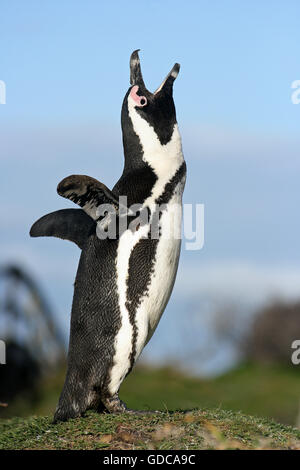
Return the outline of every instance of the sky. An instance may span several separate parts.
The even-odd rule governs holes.
[[[180,318],[178,299],[183,310],[192,298],[199,299],[199,317],[203,299],[233,301],[254,305],[273,297],[298,298],[300,293],[299,150],[300,105],[292,104],[292,83],[300,78],[299,44],[300,40],[300,5],[298,1],[164,1],[110,2],[67,0],[38,1],[2,0],[0,7],[0,79],[6,83],[6,104],[0,104],[0,174],[1,202],[0,259],[2,264],[18,261],[33,274],[47,294],[62,328],[67,332],[73,286],[79,255],[78,248],[69,243],[54,239],[30,239],[28,234],[31,224],[45,213],[74,205],[56,195],[56,186],[63,177],[73,173],[91,175],[112,187],[121,174],[123,163],[120,118],[121,103],[129,85],[129,58],[132,51],[139,48],[144,79],[149,90],[155,90],[176,61],[182,65],[174,87],[174,97],[188,171],[184,202],[205,204],[205,243],[202,251],[186,251],[184,243],[175,290],[160,326],[161,334],[148,354],[155,356],[165,342],[167,327],[172,318]]]

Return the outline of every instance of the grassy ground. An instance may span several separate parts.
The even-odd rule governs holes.
[[[300,392],[300,384],[299,369],[255,364],[242,366],[219,377],[207,380],[181,375],[173,369],[161,369],[153,371],[145,369],[141,369],[130,376],[124,383],[121,393],[123,399],[131,408],[140,409],[165,409],[170,410],[200,408],[214,408],[218,407],[226,410],[241,411],[247,414],[268,417],[285,424],[295,425],[299,414]]]
[[[300,388],[299,373],[298,369],[271,366],[253,365],[247,365],[213,379],[205,380],[181,374],[173,368],[161,369],[136,368],[124,382],[122,386],[120,395],[130,408],[137,409],[156,409],[164,411],[219,408],[225,410],[241,411],[246,414],[270,418],[282,423],[295,426],[299,412]],[[6,418],[17,416],[23,417],[33,415],[51,415],[57,402],[64,378],[64,369],[58,374],[49,378],[42,383],[35,395],[29,397],[24,394],[15,403],[8,403],[8,408],[0,408],[0,416]]]
[[[216,410],[196,410],[188,412],[162,412],[158,414],[144,415],[102,415],[92,412],[87,413],[86,417],[55,425],[51,425],[51,418],[47,417],[16,418],[0,421],[0,449],[102,449],[113,450],[124,449],[128,450],[139,449],[167,450],[172,449],[178,450],[209,449],[300,449],[300,431],[265,419],[251,417],[238,413],[218,409]]]
[[[23,395],[16,401],[8,404],[8,408],[0,408],[0,449],[212,449],[300,449],[300,431],[284,424],[275,423],[272,419],[295,426],[299,406],[300,384],[298,372],[293,369],[258,365],[246,365],[215,379],[205,380],[181,374],[173,368],[158,369],[138,368],[124,381],[120,395],[130,408],[139,409],[159,409],[160,413],[143,415],[100,415],[89,411],[85,417],[56,425],[51,424],[52,416],[63,382],[64,370],[42,382],[34,394],[30,396]]]

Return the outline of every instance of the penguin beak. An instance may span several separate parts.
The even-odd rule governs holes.
[[[141,87],[145,88],[145,86],[141,70],[139,55],[138,56],[139,49],[134,51],[131,55],[130,60],[130,81],[131,85],[137,85]]]
[[[154,93],[154,95],[158,93],[163,89],[167,91],[172,92],[173,84],[178,75],[180,68],[180,64],[176,63],[175,63],[173,67],[169,73],[158,88],[156,90]]]
[[[139,49],[134,51],[131,55],[130,60],[130,83],[132,86],[137,85],[143,89],[147,90],[145,86],[141,70],[140,60],[138,55]],[[180,68],[180,64],[175,63],[173,67],[167,76],[156,90],[153,95],[157,94],[163,89],[170,93],[172,93],[173,84],[178,75]]]

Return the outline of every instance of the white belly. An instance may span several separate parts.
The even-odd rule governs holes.
[[[157,245],[155,261],[152,271],[149,285],[147,291],[141,299],[135,315],[137,330],[136,349],[135,360],[139,357],[145,345],[149,340],[154,332],[169,299],[175,280],[180,252],[181,216],[181,201],[183,185],[180,183],[167,207],[167,210],[162,213],[160,221],[161,235]],[[146,236],[149,230],[149,225],[140,226],[138,231],[133,232],[129,230],[123,233],[119,241],[118,251],[116,263],[120,313],[121,313],[121,326],[115,341],[115,347],[114,364],[111,370],[109,389],[112,394],[117,392],[130,367],[130,355],[132,351],[132,345],[133,327],[129,318],[129,314],[126,304],[127,283],[130,257],[133,249],[143,236]]]
[[[174,212],[172,209],[172,204],[168,204],[168,211],[163,214],[161,218],[161,237],[158,242],[154,267],[151,277],[151,281],[146,295],[144,296],[136,313],[136,319],[138,335],[137,340],[137,349],[136,359],[138,358],[148,340],[149,341],[155,330],[171,294],[175,280],[179,259],[181,242],[180,238],[163,238],[169,227],[170,219],[172,225]],[[179,214],[176,206],[176,222],[178,226],[175,230],[180,233],[181,225],[181,205]]]

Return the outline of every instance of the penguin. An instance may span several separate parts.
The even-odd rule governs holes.
[[[31,237],[52,236],[72,241],[81,249],[81,253],[74,288],[71,316],[66,378],[54,415],[54,422],[63,421],[81,416],[89,409],[104,410],[111,413],[131,412],[119,398],[119,389],[124,379],[130,372],[155,330],[167,304],[173,289],[178,266],[181,242],[182,200],[186,176],[186,168],[173,98],[173,84],[179,72],[180,65],[176,63],[155,93],[148,91],[143,80],[138,50],[130,56],[130,86],[124,98],[121,113],[124,154],[124,169],[120,178],[111,190],[94,178],[83,175],[72,175],[63,179],[57,186],[57,193],[79,205],[81,209],[63,209],[46,215],[33,224],[30,231]],[[103,205],[113,208],[118,225],[123,227],[115,237],[99,237],[99,231],[108,230],[114,219],[106,211],[104,216],[99,216],[99,209]],[[127,209],[124,226],[121,196],[126,198],[128,208],[138,205],[139,211],[135,212]],[[147,217],[141,217],[142,211],[147,211]]]

